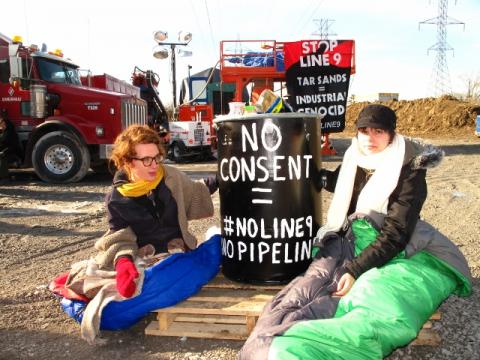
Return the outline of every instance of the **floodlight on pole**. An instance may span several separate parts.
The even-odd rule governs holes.
[[[189,32],[180,31],[178,35],[178,41],[187,43],[191,41],[192,37],[192,34]]]
[[[176,52],[175,50],[177,46],[187,46],[192,39],[192,33],[188,32],[180,31],[178,34],[178,42],[171,42],[167,41],[168,37],[168,33],[163,31],[156,31],[154,34],[154,41],[158,44],[154,49],[153,56],[158,59],[164,59],[168,57],[168,49],[164,46],[170,46],[171,67],[172,81],[172,86],[173,104],[174,110],[176,107]],[[188,53],[191,55],[191,52],[185,52]]]
[[[181,57],[188,57],[192,56],[192,52],[190,51],[178,49],[178,55]]]
[[[168,33],[163,31],[158,31],[154,33],[154,40],[157,42],[165,41],[168,37]]]
[[[168,49],[162,46],[156,46],[154,49],[154,51],[153,56],[158,59],[166,59],[168,56]]]

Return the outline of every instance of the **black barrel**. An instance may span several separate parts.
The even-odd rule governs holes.
[[[306,270],[311,261],[312,242],[321,221],[320,206],[320,193],[316,191],[311,181],[314,167],[320,168],[321,139],[320,135],[321,123],[319,116],[296,113],[282,113],[280,114],[256,114],[237,117],[222,117],[216,119],[218,146],[218,160],[220,183],[220,204],[222,235],[223,273],[232,280],[249,283],[285,283]]]

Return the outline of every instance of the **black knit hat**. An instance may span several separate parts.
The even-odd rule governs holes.
[[[360,113],[357,120],[356,128],[367,128],[365,127],[374,128],[388,130],[394,130],[396,127],[396,115],[394,111],[388,107],[383,105],[373,104],[365,107]]]

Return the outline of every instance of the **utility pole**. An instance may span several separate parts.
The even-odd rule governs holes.
[[[325,40],[327,39],[331,36],[337,36],[337,34],[331,33],[330,34],[330,30],[331,24],[336,20],[330,19],[325,19],[321,18],[323,19],[316,19],[312,20],[317,24],[317,30],[311,35],[319,36],[321,40]]]
[[[451,93],[451,84],[446,55],[447,51],[454,50],[447,42],[447,25],[459,24],[465,27],[465,23],[448,16],[448,0],[438,0],[438,14],[436,17],[420,22],[419,27],[423,24],[431,24],[437,26],[437,42],[427,49],[427,56],[430,51],[436,51],[436,55],[432,75],[433,91],[435,96],[439,96]]]

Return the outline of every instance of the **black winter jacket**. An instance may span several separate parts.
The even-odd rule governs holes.
[[[106,195],[107,212],[109,225],[110,229],[116,231],[130,226],[136,235],[138,246],[141,247],[148,244],[153,244],[157,253],[167,251],[167,242],[175,238],[182,238],[177,216],[177,204],[170,191],[166,186],[163,179],[150,195],[146,195],[135,198],[131,197],[124,197],[116,188],[128,180],[124,172],[116,172],[114,179],[114,185],[111,192]]]
[[[119,171],[115,174],[112,189],[106,196],[106,203],[109,226],[110,230],[116,231],[130,226],[136,235],[139,248],[148,244],[152,244],[155,248],[155,253],[166,252],[168,243],[172,239],[179,238],[186,239],[182,235],[182,228],[178,216],[178,205],[172,192],[166,184],[164,178],[155,189],[151,190],[151,194],[142,196],[136,198],[123,196],[116,188],[128,182],[128,178],[124,171]],[[218,187],[218,182],[214,176],[204,179],[204,182],[210,193],[210,194],[216,191]]]
[[[347,271],[356,278],[373,267],[380,267],[389,261],[399,253],[404,250],[407,245],[419,218],[422,207],[427,195],[426,174],[426,168],[437,166],[443,156],[443,151],[433,146],[424,144],[416,140],[405,138],[405,159],[399,177],[398,184],[390,196],[385,219],[379,235],[376,240],[359,255],[346,265]],[[365,170],[358,166],[355,178],[352,197],[347,216],[354,214],[359,194],[368,180],[369,176]],[[330,192],[334,191],[341,165],[334,171],[322,170],[323,176],[323,187]]]

